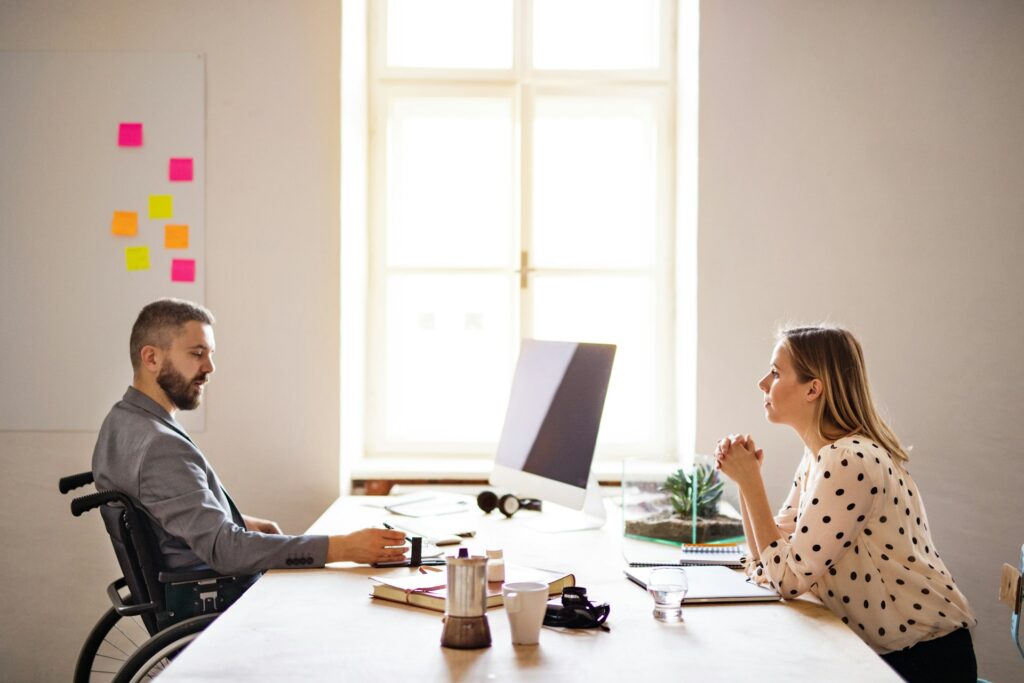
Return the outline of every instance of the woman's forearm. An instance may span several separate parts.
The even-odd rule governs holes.
[[[740,509],[745,537],[746,538],[750,556],[755,560],[760,560],[760,555],[759,548],[756,542],[748,516],[744,497],[741,492],[739,497]]]
[[[766,491],[762,480],[758,479],[749,483],[741,488],[741,504],[745,510],[743,515],[744,527],[749,539],[750,530],[748,528],[752,529],[754,543],[751,550],[760,556],[760,552],[774,541],[781,538],[781,533],[772,515]]]

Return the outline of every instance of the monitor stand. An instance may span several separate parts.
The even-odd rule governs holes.
[[[545,533],[557,533],[596,529],[603,527],[607,518],[602,495],[596,478],[592,471],[589,476],[582,510],[576,510],[545,501],[543,507],[543,511],[540,515],[525,522],[524,525],[533,530]]]

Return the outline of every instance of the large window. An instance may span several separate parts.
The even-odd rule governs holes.
[[[492,455],[501,426],[521,337],[618,344],[597,456],[672,455],[676,447],[678,333],[676,293],[677,91],[675,3],[661,0],[381,0],[369,3],[367,20],[368,168],[364,446],[367,456]]]

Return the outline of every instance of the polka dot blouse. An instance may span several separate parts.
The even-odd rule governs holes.
[[[880,446],[861,436],[846,437],[812,455],[806,450],[792,488],[776,520],[783,536],[761,551],[761,559],[747,567],[757,583],[771,585],[787,599],[811,591],[880,655],[946,635],[961,627],[973,627],[976,622],[970,608],[935,549],[920,494],[908,471]]]

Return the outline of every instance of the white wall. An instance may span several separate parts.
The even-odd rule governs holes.
[[[875,392],[904,443],[915,445],[910,468],[923,492],[936,544],[981,619],[975,635],[981,675],[997,681],[1021,680],[1024,666],[1008,638],[1009,610],[995,601],[1000,564],[1016,564],[1024,537],[1024,464],[1018,431],[1024,406],[1024,372],[1020,358],[1024,327],[1024,70],[1024,2],[906,0],[894,2],[716,0],[702,4],[701,41],[698,450],[710,452],[716,438],[733,431],[751,432],[767,450],[770,493],[780,503],[801,449],[790,430],[765,424],[756,380],[765,372],[778,323],[829,320],[849,325],[862,339]]]
[[[196,437],[243,510],[279,520],[287,532],[302,532],[337,494],[338,451],[339,3],[335,0],[271,1],[137,0],[0,1],[0,50],[198,51],[206,53],[207,128],[207,303],[217,316],[218,370],[208,390],[207,430]],[[98,517],[72,518],[55,485],[59,476],[88,469],[96,433],[5,433],[0,433],[0,604],[5,605],[0,630],[0,679],[7,681],[69,681],[77,650],[107,602],[103,589],[118,573]],[[112,343],[127,345],[128,330],[110,330]],[[3,391],[32,392],[34,387],[1,385]],[[130,382],[130,365],[125,355],[124,386]]]

